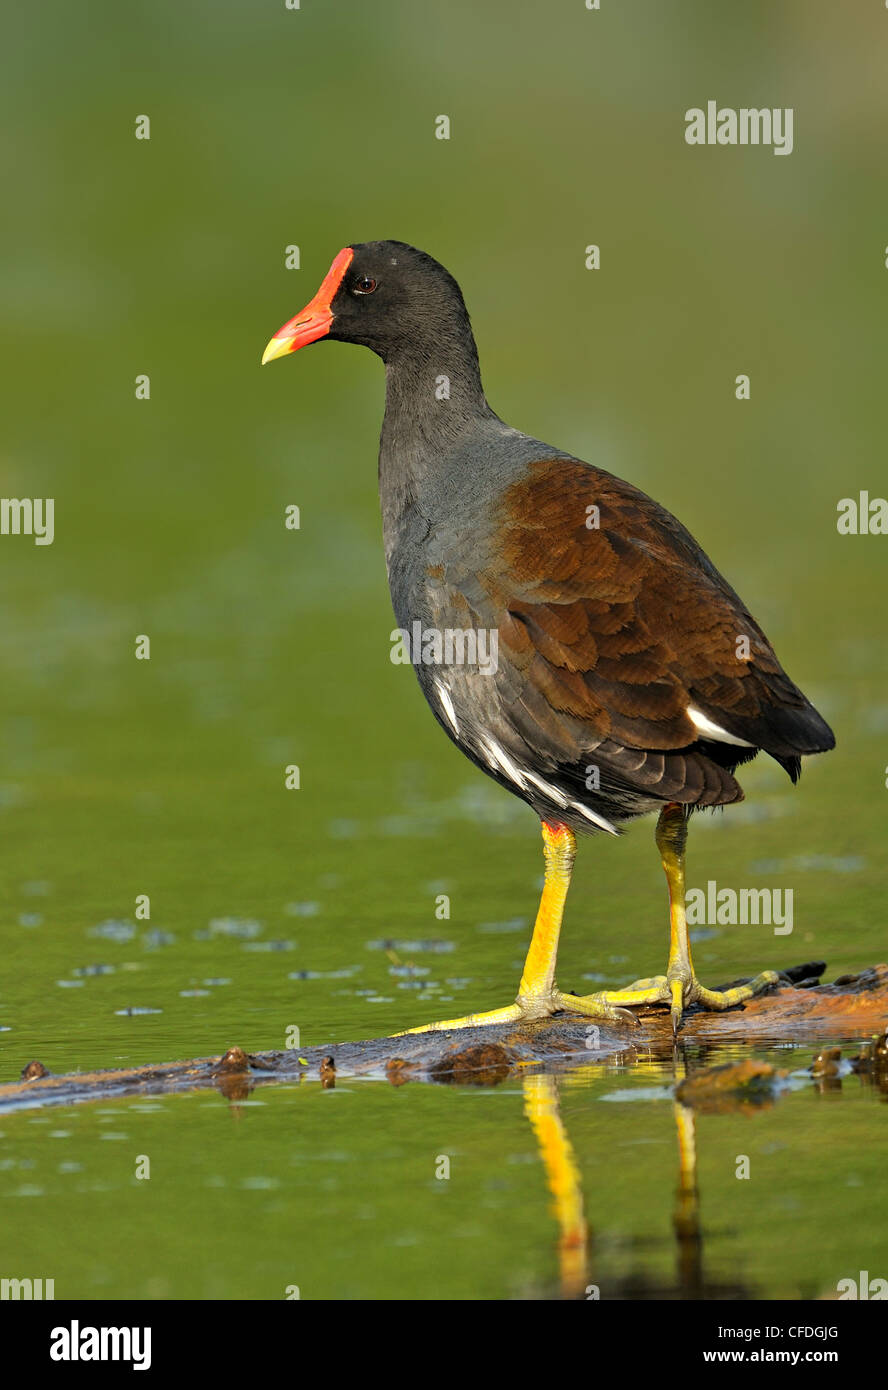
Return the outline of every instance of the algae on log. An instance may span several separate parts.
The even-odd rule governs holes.
[[[491,1085],[534,1066],[551,1072],[591,1064],[629,1064],[642,1057],[673,1054],[674,1043],[668,1010],[656,1006],[637,1013],[637,1026],[599,1024],[566,1012],[535,1022],[412,1034],[283,1051],[250,1054],[231,1046],[221,1057],[54,1076],[36,1059],[27,1065],[18,1081],[0,1085],[0,1111],[215,1087],[232,1100],[243,1099],[254,1086],[311,1079],[331,1088],[339,1078],[380,1078],[398,1086],[409,1081],[455,1084]],[[783,971],[778,987],[722,1014],[690,1009],[683,1020],[679,1042],[717,1049],[720,1044],[787,1042],[807,1043],[867,1037],[884,1030],[888,1019],[888,965],[883,964],[826,985],[818,983],[825,965],[817,961]]]

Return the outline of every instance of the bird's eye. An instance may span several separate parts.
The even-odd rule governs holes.
[[[373,277],[363,276],[356,280],[353,288],[355,293],[362,294],[370,294],[377,288],[377,282]]]

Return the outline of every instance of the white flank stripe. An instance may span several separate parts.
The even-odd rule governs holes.
[[[598,815],[594,812],[580,803],[575,801],[568,804],[575,809],[592,822],[604,830],[616,836],[619,832],[607,819]]]
[[[712,721],[700,711],[692,706],[687,706],[687,713],[701,734],[713,740],[743,747],[753,747],[754,745],[740,738],[733,736]]]
[[[521,788],[525,789],[524,776],[498,745],[491,739],[482,740],[490,765],[498,768]]]
[[[441,681],[436,680],[435,685],[442,706],[450,724],[457,735],[460,733],[459,728],[450,694],[446,686]]]
[[[567,798],[556,788],[547,783],[533,773],[525,772],[525,777],[532,782],[558,805],[566,809],[569,803]]]
[[[587,807],[576,801],[569,801],[558,789],[531,772],[519,770],[502,749],[490,739],[483,739],[483,745],[490,765],[497,767],[523,790],[527,789],[526,782],[531,782],[545,795],[562,809],[574,809],[596,826],[616,836],[619,832],[610,822]]]
[[[609,833],[618,835],[616,828],[608,821],[580,803],[575,801],[570,801],[558,789],[532,773],[525,771],[523,775],[525,779],[534,783],[537,788],[563,809],[571,808],[576,810],[590,821]]]

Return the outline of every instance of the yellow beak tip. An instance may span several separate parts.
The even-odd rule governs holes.
[[[291,339],[273,337],[268,344],[264,351],[261,364],[264,365],[273,360],[287,353],[291,347]]]

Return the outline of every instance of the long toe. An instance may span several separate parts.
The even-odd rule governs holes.
[[[613,1003],[613,996],[603,994],[580,996],[559,992],[556,996],[559,1008],[591,1018],[596,1018],[633,1027],[638,1026],[638,1019],[628,1009]]]
[[[775,986],[780,981],[776,971],[767,970],[760,973],[746,984],[721,991],[707,989],[694,979],[692,987],[692,1000],[708,1010],[721,1011],[731,1008]]]

